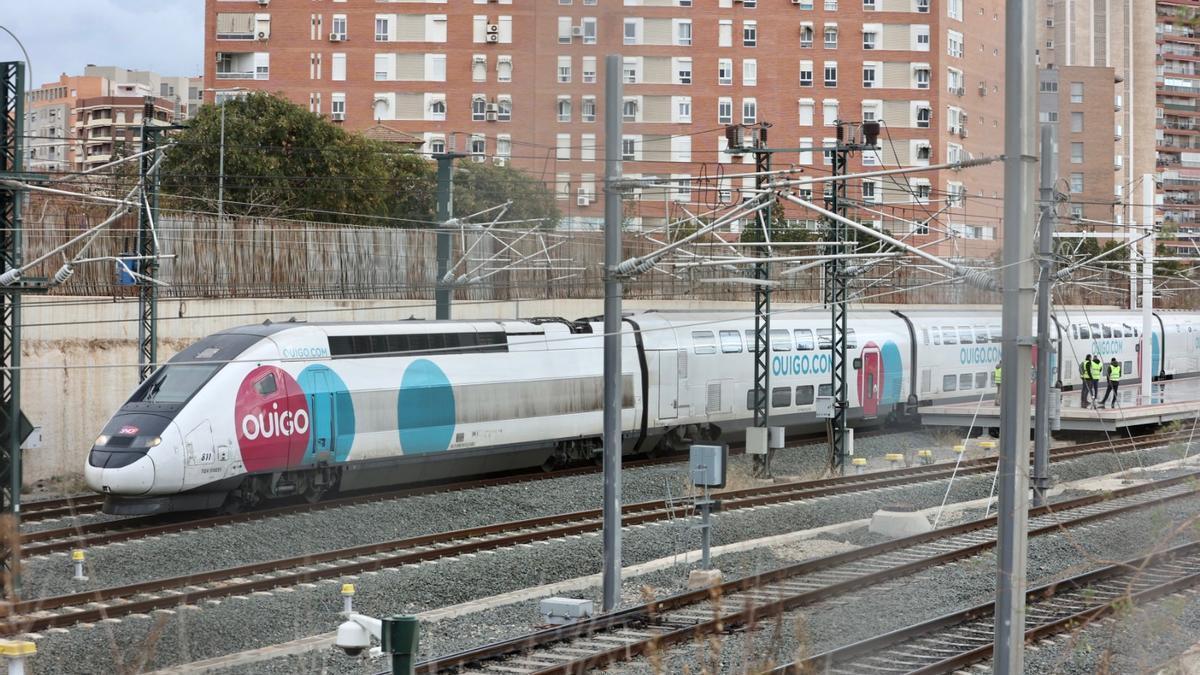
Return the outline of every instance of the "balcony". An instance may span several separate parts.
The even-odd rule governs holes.
[[[219,52],[217,58],[216,79],[221,80],[239,80],[244,79],[265,80],[269,79],[269,68],[265,61],[260,65],[256,63],[256,53],[241,53]]]

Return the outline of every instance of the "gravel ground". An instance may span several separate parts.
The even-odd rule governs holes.
[[[598,508],[602,505],[602,481],[594,474],[413,497],[287,516],[214,528],[207,528],[89,549],[87,559],[89,582],[72,582],[67,553],[26,560],[23,569],[26,597],[37,598],[230,567],[238,565],[513,520]],[[686,465],[678,463],[627,470],[623,476],[623,501],[629,503],[678,496],[685,482]],[[925,433],[908,432],[862,440],[859,453],[875,456],[904,449],[929,446],[936,441]],[[814,473],[813,466],[824,466],[824,455],[809,446],[778,453],[775,464],[776,475]],[[730,474],[735,480],[749,475],[749,457],[731,457]]]
[[[355,608],[369,614],[413,613],[600,571],[601,545],[598,535],[565,540],[388,571],[361,578]],[[203,606],[202,611],[184,610],[176,614],[162,614],[161,639],[147,659],[150,665],[160,667],[288,641],[334,629],[339,620],[340,599],[335,582]],[[718,545],[866,517],[881,506],[901,501],[926,506],[941,503],[945,481],[864,494],[833,497],[751,511],[718,514],[713,542]],[[73,673],[125,667],[156,631],[153,618],[132,618],[121,622],[48,634],[39,644],[37,672]],[[694,545],[699,537],[682,522],[628,530],[624,538],[623,563],[628,565],[676,554]],[[1110,456],[1084,458],[1055,468],[1064,479],[1106,473],[1119,468]],[[986,496],[991,484],[991,475],[959,479],[949,501],[960,501]],[[770,552],[751,552],[732,574],[759,571],[787,562]],[[468,646],[467,629],[447,634],[448,640],[439,643],[433,627],[425,646],[428,654]],[[1133,527],[1129,536],[1116,536],[1112,545],[1132,549],[1144,544],[1149,527]],[[956,580],[940,579],[935,594],[914,599],[918,607],[937,598],[945,605],[946,589],[959,586]],[[528,630],[532,614],[528,607],[517,609],[519,616],[504,622],[502,630]],[[256,665],[243,672],[311,672],[292,665]],[[486,622],[467,619],[466,624],[479,623],[470,633],[485,641],[499,635]],[[978,563],[970,584],[991,583],[990,561]],[[626,588],[628,601],[636,600],[642,583],[674,589],[652,576]],[[889,611],[866,610],[873,624],[886,617],[908,617],[898,604]],[[235,537],[234,528],[224,528],[225,548],[257,543]],[[688,571],[682,565],[664,574],[678,584]],[[1067,545],[1051,561],[1077,553]],[[1146,463],[1171,458],[1161,457],[1146,456]],[[431,521],[439,517],[428,510],[423,516]],[[835,627],[833,634],[841,637],[845,631]],[[492,514],[490,521],[506,517]]]

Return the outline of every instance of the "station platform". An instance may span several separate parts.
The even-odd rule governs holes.
[[[1075,389],[1061,393],[1060,426],[1061,430],[1114,431],[1132,426],[1164,423],[1177,420],[1192,420],[1200,416],[1200,377],[1153,383],[1149,400],[1143,400],[1138,382],[1123,382],[1120,388],[1118,403],[1114,406],[1110,400],[1106,408],[1080,406],[1080,392],[1077,383]],[[999,409],[990,392],[982,402],[966,402],[947,405],[934,405],[917,408],[924,425],[967,427],[972,425],[985,428],[1000,426]],[[1100,396],[1104,395],[1105,386],[1102,382],[1099,388]],[[1031,406],[1031,421],[1034,414]]]

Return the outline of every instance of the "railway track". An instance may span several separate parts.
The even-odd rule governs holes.
[[[22,503],[21,508],[22,522],[37,522],[46,520],[87,514],[99,512],[103,503],[103,497],[99,495],[79,495],[70,497],[31,501]]]
[[[382,542],[192,574],[2,605],[6,619],[0,625],[0,634],[10,635],[195,603],[205,600],[251,593],[476,552],[600,531],[603,525],[602,510],[593,509]],[[948,477],[954,469],[946,466],[919,467],[818,481],[777,484],[718,493],[725,511],[888,487]],[[680,516],[678,505],[659,500],[626,505],[623,510],[623,526],[665,521]],[[958,476],[992,470],[995,460],[972,460],[957,469]],[[1055,454],[1058,461],[1098,451],[1073,448]]]
[[[22,533],[21,538],[21,555],[26,558],[79,548],[88,548],[149,537],[327,509],[344,507],[428,494],[595,473],[599,469],[587,467],[547,473],[522,474],[364,494],[319,502],[295,504],[237,514],[183,519],[173,519],[156,516],[137,517]],[[875,481],[914,476],[932,480],[954,473],[947,463],[941,463],[874,472],[860,476],[848,476],[803,482],[806,487],[818,488],[865,484]],[[1159,445],[1184,437],[1183,433],[1166,433],[1138,437],[1115,443],[1103,441],[1053,450],[1055,457],[1072,458],[1111,450],[1132,450]],[[994,457],[961,461],[958,474],[967,475],[995,468]],[[638,460],[626,463],[626,469],[675,462],[677,458],[663,458]],[[781,483],[786,488],[799,483]]]
[[[660,654],[674,645],[687,644],[705,636],[771,621],[784,612],[862,590],[866,587],[985,552],[995,546],[995,516],[797,564],[701,590],[684,593],[631,608],[419,663],[415,672],[425,675],[447,672],[548,675],[579,673],[641,656]],[[1200,471],[1186,475],[1030,510],[1029,536],[1043,535],[1200,494]],[[805,663],[796,665],[796,673],[822,672],[825,663]],[[1200,572],[1200,545],[1196,545],[1197,568]],[[836,672],[861,673],[867,670],[853,668]],[[860,653],[870,655],[870,646]]]
[[[1138,558],[1028,590],[1026,596],[1025,641],[1033,641],[1077,629],[1110,614],[1200,585],[1200,542],[1191,542],[1154,554]],[[946,673],[962,669],[992,657],[995,604],[987,603],[942,616],[935,619],[782,666],[770,672],[779,675],[799,675],[806,673],[860,674],[873,672]]]

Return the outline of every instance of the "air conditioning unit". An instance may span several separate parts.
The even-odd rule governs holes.
[[[500,28],[498,24],[487,24],[486,27],[485,32],[490,34],[495,33],[499,33]]]
[[[571,29],[571,35],[574,37],[581,37],[584,35],[583,26],[573,26]]]
[[[259,6],[263,6],[264,7],[269,5],[270,0],[257,0]]]
[[[791,0],[791,3],[795,5],[797,5],[802,4],[803,0]]]
[[[497,115],[499,111],[499,107],[497,103],[488,103],[485,108],[485,112],[490,113],[497,113]]]
[[[486,42],[491,43],[499,43],[500,37],[498,33],[490,33],[486,35]]]
[[[331,112],[331,120],[338,122],[345,120],[345,112]]]
[[[955,92],[957,96],[961,97],[965,95],[965,88],[963,87],[958,87]]]
[[[335,43],[344,41],[346,38],[345,34],[339,33],[331,33],[329,36],[329,41]]]
[[[969,136],[969,132],[967,128],[968,127],[963,126],[960,130],[959,134],[961,138],[966,138]]]
[[[581,193],[577,198],[577,206],[588,206],[590,203],[590,197],[585,193]]]
[[[987,94],[987,88],[986,84],[981,83],[978,90],[980,96],[986,96]]]
[[[257,36],[257,40],[264,40],[268,39],[269,35],[269,31],[258,31]]]
[[[498,112],[491,110],[485,111],[485,121],[490,122],[494,122],[498,121]]]
[[[497,166],[505,166],[507,163],[507,158],[498,156],[493,158],[493,164]],[[493,0],[488,0],[491,1]]]

